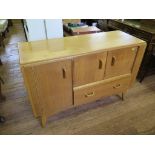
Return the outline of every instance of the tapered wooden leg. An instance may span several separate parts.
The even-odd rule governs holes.
[[[44,114],[42,117],[41,115],[41,124],[43,128],[46,126],[47,118]]]
[[[125,93],[122,92],[121,97],[122,101],[124,101]]]
[[[0,82],[0,102],[2,102],[6,100],[5,96],[2,94],[1,85],[1,80]]]
[[[3,65],[1,59],[0,57],[0,65]]]

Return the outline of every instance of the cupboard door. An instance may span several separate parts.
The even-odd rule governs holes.
[[[71,60],[63,60],[65,61],[60,61],[43,64],[38,65],[34,66],[34,70],[37,80],[36,78],[37,84],[36,82],[39,99],[41,100],[42,109],[43,113],[47,116],[55,113],[61,110],[64,110],[72,106],[72,86],[71,67]]]
[[[121,75],[126,74],[130,74],[132,72],[132,68],[134,64],[135,56],[136,58],[137,50],[139,48],[135,47],[129,47],[131,48],[126,48],[110,51],[108,52],[107,61],[106,67],[105,78],[108,78]]]
[[[102,80],[104,76],[105,67],[107,52],[104,52],[100,53],[94,54],[83,56],[81,56],[74,59],[74,63],[73,78],[75,88],[77,86],[78,86],[90,83],[97,81]]]

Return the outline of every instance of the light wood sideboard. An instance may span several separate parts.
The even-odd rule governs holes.
[[[123,32],[119,31],[112,31],[110,32],[105,32],[76,36],[67,37],[58,39],[54,39],[39,41],[19,43],[18,47],[20,56],[20,63],[25,83],[29,96],[35,118],[40,116],[42,125],[44,128],[48,117],[61,111],[97,100],[105,96],[107,96],[124,93],[128,90],[135,80],[140,65],[146,48],[146,42]]]

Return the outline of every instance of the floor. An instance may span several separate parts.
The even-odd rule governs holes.
[[[20,70],[18,50],[17,43],[21,41],[25,41],[25,38],[22,26],[19,20],[13,20],[13,27],[11,27],[9,32],[5,41],[6,45],[5,51],[1,46],[0,49],[0,55],[4,64],[3,67],[0,67],[0,73],[5,81],[5,85],[2,86],[3,92],[7,98],[5,102],[0,103],[0,114],[6,117],[6,124],[0,124],[0,134],[67,134],[101,134],[99,135],[108,134],[155,134],[155,75],[147,77],[141,85],[138,81],[134,85],[127,93],[124,102],[117,96],[113,96],[105,98],[96,102],[84,105],[75,109],[70,109],[64,112],[58,114],[49,118],[46,128],[42,128],[38,119],[35,119],[33,116],[27,93],[24,86],[22,75]]]

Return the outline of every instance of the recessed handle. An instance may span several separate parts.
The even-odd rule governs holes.
[[[99,59],[99,69],[102,69],[102,60]]]
[[[118,84],[112,87],[115,89],[116,89],[120,88],[121,84]]]
[[[94,92],[90,92],[90,93],[85,94],[85,97],[89,97],[94,96],[95,93]]]
[[[116,57],[114,56],[112,56],[111,65],[112,66],[114,66],[116,61]]]
[[[63,67],[62,70],[62,76],[64,80],[66,77],[66,71]]]

